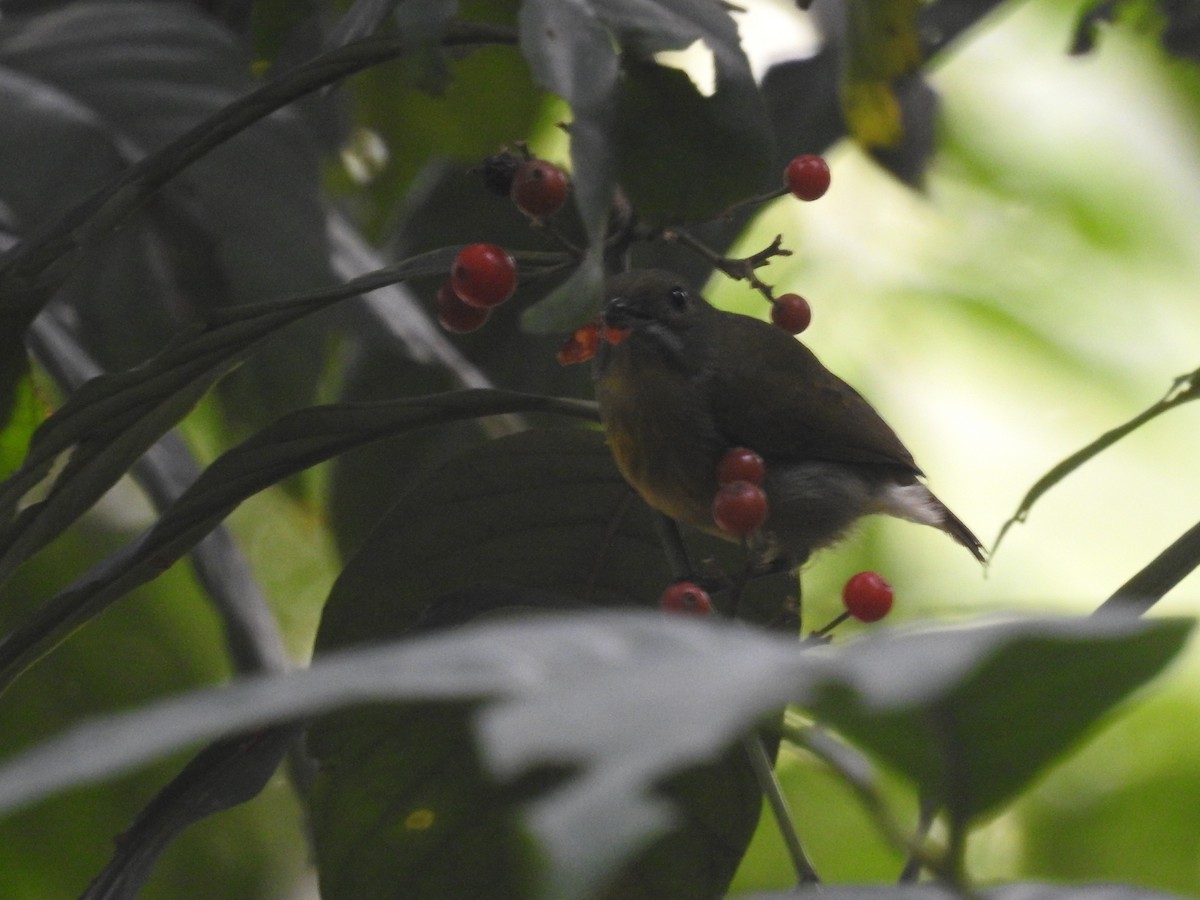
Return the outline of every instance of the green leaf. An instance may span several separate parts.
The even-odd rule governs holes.
[[[322,651],[485,615],[574,606],[653,605],[671,579],[650,512],[623,482],[598,431],[560,429],[525,433],[491,442],[453,459],[402,498],[347,565],[326,606],[316,646]],[[417,897],[466,896],[475,885],[502,872],[515,877],[510,830],[514,805],[537,795],[541,782],[508,793],[502,804],[469,748],[461,745],[467,709],[452,708],[362,712],[329,720],[310,733],[310,748],[322,762],[314,813],[319,856],[332,864],[323,868],[323,892],[329,898],[370,896],[402,875]],[[708,896],[725,889],[743,853],[760,812],[760,792],[738,747],[719,762],[674,777],[664,791],[681,809],[686,827],[650,848],[622,877],[621,897]],[[777,575],[747,590],[746,606],[761,604],[778,615],[785,596],[796,588],[788,575]],[[469,860],[445,850],[483,829],[497,837]],[[438,830],[431,835],[404,826],[413,808],[437,809]],[[721,558],[730,572],[738,567],[736,548],[710,540],[703,555]],[[580,847],[592,846],[602,835],[575,835]],[[592,828],[603,828],[612,814],[600,811]],[[336,863],[354,852],[354,866]],[[630,812],[630,828],[642,817]]]
[[[602,244],[593,244],[588,250],[580,265],[565,281],[536,304],[527,308],[521,315],[521,326],[525,331],[535,334],[548,334],[569,332],[596,314],[602,302],[605,277]]]
[[[537,801],[521,819],[535,837],[550,873],[548,895],[562,900],[585,895],[648,840],[678,821],[658,791],[663,780],[715,759],[763,715],[782,707],[811,663],[792,640],[716,623],[667,619],[658,614],[609,612],[538,617],[469,625],[445,634],[325,655],[309,669],[280,675],[245,677],[224,688],[206,690],[85,724],[0,765],[0,810],[13,810],[69,786],[95,782],[187,746],[269,725],[382,701],[423,700],[439,702],[510,698],[471,724],[480,760],[505,783],[520,777],[525,787],[541,783]],[[331,804],[316,811],[317,822],[347,828],[378,809],[392,817],[377,826],[415,835],[427,834],[463,864],[473,853],[459,857],[446,837],[440,810],[422,805],[423,786],[410,795],[377,796],[365,810]],[[522,779],[536,768],[566,764],[579,768],[573,778]],[[711,810],[705,827],[728,828],[728,806]],[[371,755],[341,760],[367,778]],[[705,876],[714,862],[701,845],[691,850]],[[442,750],[444,731],[428,734],[434,755]],[[377,865],[379,861],[343,859],[345,865]],[[463,758],[427,760],[437,768]],[[697,896],[695,889],[674,896]],[[652,892],[633,896],[673,896]]]
[[[354,447],[410,430],[462,419],[520,411],[555,411],[583,417],[594,417],[594,406],[587,402],[485,390],[477,390],[375,403],[339,404],[294,412],[219,458],[163,513],[153,528],[40,607],[34,614],[12,628],[0,643],[0,688],[8,684],[29,664],[76,626],[102,611],[136,586],[149,581],[188,551],[247,497],[300,471]]]
[[[992,812],[1019,793],[1052,761],[1063,754],[1109,710],[1140,685],[1155,676],[1184,644],[1193,623],[1181,620],[1141,621],[1113,617],[1024,621],[869,638],[844,647],[836,659],[838,677],[829,681],[805,706],[822,720],[918,783],[924,796],[936,799],[960,822]]]
[[[84,721],[225,679],[229,672],[220,625],[185,565],[169,572],[42,661],[36,672],[6,693],[0,706],[0,760]],[[185,759],[172,758],[108,783],[51,797],[0,822],[0,893],[8,900],[78,897],[116,849],[112,838],[129,827],[141,806],[175,775]],[[200,900],[213,895],[213,885],[219,878],[221,896],[253,896],[252,887],[301,873],[304,864],[294,799],[285,785],[276,781],[257,802],[184,833],[160,861],[141,897],[177,900]],[[85,567],[118,547],[129,533],[113,531],[95,518],[51,546],[4,588],[0,605],[0,633],[4,633],[71,571]],[[121,667],[115,660],[137,658],[137,664]]]
[[[649,839],[677,825],[679,812],[659,793],[663,780],[714,760],[748,728],[789,701],[798,701],[952,803],[960,814],[987,809],[1029,778],[1113,703],[1163,667],[1185,639],[1189,624],[1170,620],[1043,620],[870,638],[842,648],[807,649],[754,629],[633,611],[513,618],[468,626],[442,634],[323,655],[306,671],[254,677],[83,725],[0,764],[0,810],[15,809],[67,787],[101,780],[183,747],[264,726],[386,701],[488,702],[471,722],[477,756],[502,786],[522,787],[521,821],[536,840],[544,866],[543,895],[568,900],[593,894]],[[340,828],[390,829],[397,840],[425,835],[452,854],[455,834],[416,790],[371,802],[386,820],[363,821],[352,806],[335,804],[317,810],[318,818],[340,814]],[[391,775],[384,758],[328,728],[314,737],[340,755],[341,769],[323,770],[322,777]],[[655,897],[697,897],[695,882],[674,893],[660,885]],[[364,865],[371,861],[343,856],[342,865]]]
[[[192,408],[208,388],[271,334],[306,315],[373,288],[425,274],[446,272],[458,248],[447,248],[422,255],[350,281],[339,287],[270,302],[230,309],[211,315],[206,325],[185,330],[163,352],[138,368],[89,381],[35,432],[25,464],[0,487],[0,511],[8,521],[0,534],[0,582],[17,566],[69,526],[119,479],[138,457]],[[54,480],[47,498],[16,512],[25,495],[45,477],[62,454],[69,452],[70,460]]]
[[[0,403],[0,408],[4,407],[5,419],[0,425],[0,478],[7,477],[19,467],[28,449],[29,443],[36,428],[45,418],[46,410],[43,402],[37,395],[27,368],[23,365],[25,352],[23,346],[16,348],[19,352],[23,371],[11,384],[11,400],[6,404]]]
[[[774,151],[763,102],[748,69],[723,70],[718,56],[716,91],[712,96],[703,96],[685,72],[628,57],[623,67],[615,135],[620,183],[637,212],[662,225],[715,217],[737,201],[761,191],[770,177]]]
[[[485,443],[448,460],[398,501],[344,568],[326,605],[316,646],[319,651],[406,633],[443,597],[480,586],[500,585],[567,596],[590,606],[656,606],[660,593],[673,578],[664,557],[652,513],[621,477],[599,430],[561,428],[527,431]],[[769,605],[797,589],[790,575],[759,579],[745,589],[743,613],[763,601],[763,622],[781,613]],[[728,572],[739,572],[743,563],[737,546],[702,535],[690,535],[694,560],[714,560]],[[718,604],[726,594],[717,591]]]
[[[219,741],[205,748],[140,812],[132,825],[117,838],[115,851],[108,864],[91,882],[79,900],[118,900],[139,895],[161,854],[180,833],[196,822],[257,796],[278,767],[287,750],[302,734],[297,726],[264,730]]]
[[[112,233],[135,210],[164,185],[205,154],[282,107],[311,92],[354,73],[404,54],[411,48],[403,37],[388,36],[366,39],[329,52],[292,69],[233,102],[154,153],[136,163],[39,232],[0,257],[0,312],[16,312],[33,315],[71,270],[82,246]],[[503,42],[512,40],[510,31],[474,22],[450,29],[443,40],[447,46],[475,45],[487,41]]]
[[[561,3],[556,0],[528,0],[521,9],[521,45],[539,84],[565,98],[572,108],[571,139],[574,195],[590,244],[589,273],[580,276],[587,288],[573,297],[561,291],[527,313],[525,326],[540,333],[583,321],[595,308],[594,283],[618,179],[637,214],[663,224],[713,216],[734,202],[762,189],[773,164],[772,137],[763,102],[741,46],[735,22],[719,3],[678,0],[654,4],[632,1]],[[704,98],[684,73],[657,65],[652,58],[659,51],[684,49],[699,41],[713,54],[716,92]]]

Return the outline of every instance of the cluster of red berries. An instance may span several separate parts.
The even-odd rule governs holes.
[[[484,187],[493,193],[510,198],[519,210],[531,218],[539,221],[559,211],[564,205],[570,189],[570,181],[565,172],[553,163],[532,157],[524,145],[520,144],[522,157],[504,152],[485,158],[479,168]]]
[[[749,537],[765,524],[768,513],[767,497],[761,486],[766,474],[765,462],[758,453],[746,447],[733,447],[723,455],[716,469],[717,490],[712,505],[713,521],[722,531],[742,539]],[[891,586],[875,572],[865,571],[852,576],[844,586],[842,596],[845,612],[817,634],[822,637],[839,623],[851,617],[865,623],[879,621],[890,612],[895,597]],[[660,605],[664,612],[709,615],[713,610],[711,599],[705,590],[691,581],[678,581],[669,586],[660,599]]]
[[[509,299],[515,291],[517,280],[517,267],[511,255],[501,247],[488,243],[476,243],[465,246],[452,263],[449,280],[442,285],[436,296],[436,306],[439,322],[449,331],[463,333],[475,330],[483,325],[490,315],[491,309]]]
[[[734,447],[727,451],[719,462],[716,472],[718,488],[712,504],[712,515],[714,522],[722,531],[739,538],[745,538],[757,531],[766,521],[768,510],[767,497],[760,485],[765,476],[765,464],[761,456],[751,449],[743,447]]]
[[[823,637],[844,620],[851,617],[861,622],[872,623],[880,620],[887,616],[893,606],[894,592],[890,584],[877,573],[872,571],[862,571],[847,580],[842,591],[842,598],[845,611],[817,634]],[[681,580],[670,584],[660,597],[660,607],[665,613],[709,616],[715,611],[710,596],[701,586],[687,580]]]
[[[467,245],[457,256],[451,268],[450,278],[437,292],[436,307],[439,322],[448,331],[463,333],[474,331],[485,323],[492,308],[511,298],[517,286],[517,267],[511,255],[501,247],[486,242]],[[504,152],[487,158],[481,167],[484,184],[488,189],[510,197],[516,207],[532,219],[539,221],[561,209],[569,193],[570,183],[565,173],[552,163],[527,156],[523,159]]]

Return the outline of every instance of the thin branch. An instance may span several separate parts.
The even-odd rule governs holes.
[[[1097,608],[1094,614],[1099,615],[1120,614],[1138,616],[1144,613],[1189,574],[1200,566],[1200,523],[1197,523],[1156,557],[1153,561],[1131,578]]]
[[[744,737],[743,742],[750,764],[775,817],[795,869],[799,885],[820,884],[820,879],[802,846],[793,820],[760,734],[751,734]]]
[[[671,228],[661,233],[664,239],[679,243],[696,252],[712,265],[734,280],[744,280],[761,293],[770,301],[774,301],[773,288],[757,277],[756,270],[769,264],[770,260],[778,256],[792,256],[791,251],[782,248],[782,235],[777,235],[769,246],[748,257],[738,258],[722,256],[683,228]]]
[[[785,737],[791,742],[807,750],[834,770],[856,794],[863,805],[873,818],[882,835],[894,846],[904,851],[923,868],[942,876],[946,868],[945,852],[920,837],[911,835],[898,822],[878,790],[878,779],[869,761],[858,751],[835,739],[822,729],[812,725],[787,724],[785,719]]]
[[[1038,480],[1029,490],[1010,519],[1005,522],[990,550],[989,556],[993,557],[1001,542],[1010,528],[1015,524],[1025,522],[1029,512],[1037,500],[1051,488],[1085,463],[1126,436],[1160,415],[1183,404],[1200,398],[1200,369],[1174,379],[1171,387],[1159,401],[1128,421],[1102,435],[1094,441],[1060,462]]]
[[[665,514],[654,510],[653,518],[655,529],[674,580],[695,579],[696,571],[692,564],[685,544],[676,521]]]

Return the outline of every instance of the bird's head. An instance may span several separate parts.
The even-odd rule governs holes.
[[[689,368],[694,365],[701,348],[696,346],[696,329],[706,321],[713,308],[679,276],[666,270],[632,270],[611,278],[606,285],[606,300],[602,312],[603,321],[608,327],[629,330],[629,352],[655,352],[661,354],[669,364]]]

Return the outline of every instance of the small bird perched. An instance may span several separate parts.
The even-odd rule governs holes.
[[[942,529],[984,563],[981,542],[919,479],[923,474],[899,438],[860,394],[825,368],[812,352],[788,333],[757,319],[718,310],[667,270],[634,270],[610,279],[602,319],[607,327],[629,331],[624,341],[602,347],[597,357],[596,395],[609,445],[621,473],[650,506],[689,526],[731,540],[712,521],[717,466],[727,449],[740,446],[754,450],[765,460],[768,516],[758,540],[766,559],[799,567],[812,552],[837,542],[859,517],[878,512]]]

